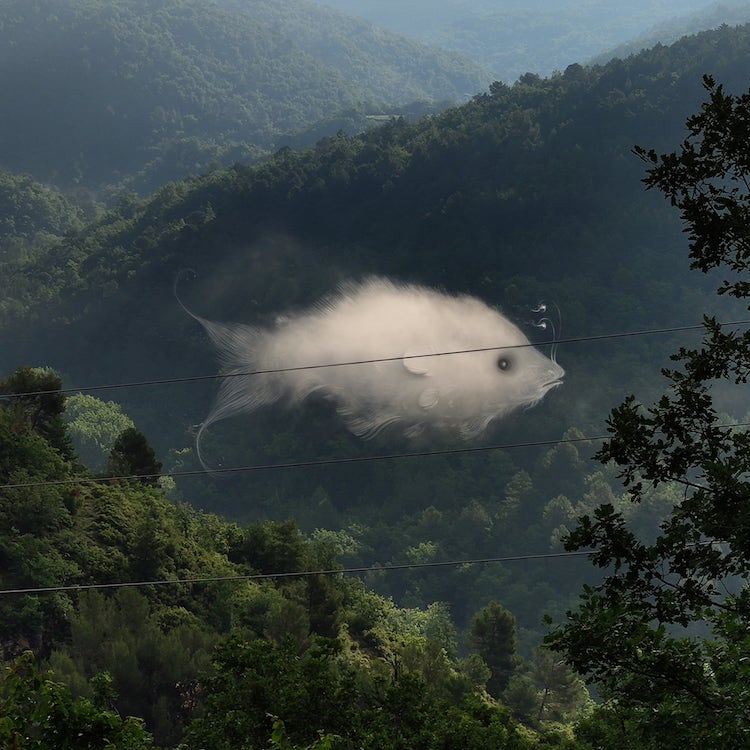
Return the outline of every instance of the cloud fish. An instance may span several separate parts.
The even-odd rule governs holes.
[[[515,409],[536,405],[550,389],[560,386],[565,370],[535,349],[517,326],[481,301],[470,296],[454,296],[415,285],[397,284],[381,278],[370,278],[362,282],[349,282],[306,312],[278,318],[272,328],[212,322],[185,310],[202,324],[219,352],[224,377],[215,404],[198,432],[198,451],[203,430],[222,419],[272,404],[294,407],[315,393],[333,401],[348,430],[367,440],[389,425],[400,425],[405,435],[414,438],[427,428],[455,434],[467,440],[480,434],[492,420],[503,417]]]

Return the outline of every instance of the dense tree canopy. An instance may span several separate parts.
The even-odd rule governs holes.
[[[651,161],[656,187],[689,186],[670,194],[700,232],[690,238],[705,268],[727,256],[744,273],[746,234],[743,178],[727,182],[711,165],[742,166],[746,99],[725,93],[746,85],[749,28],[723,29],[596,68],[573,66],[547,80],[528,74],[511,87],[499,83],[461,107],[413,124],[397,120],[356,137],[340,133],[303,152],[281,149],[263,165],[244,165],[165,185],[148,201],[131,193],[87,226],[0,260],[0,362],[10,373],[0,384],[0,634],[7,663],[32,648],[78,698],[142,718],[158,744],[235,745],[244,731],[255,746],[372,747],[627,747],[661,740],[648,716],[675,727],[675,742],[740,732],[731,710],[743,711],[745,614],[741,581],[725,576],[729,597],[711,589],[708,575],[743,573],[744,432],[726,427],[747,405],[727,389],[710,402],[705,378],[746,375],[745,336],[712,325],[703,350],[684,346],[672,393],[649,411],[628,401],[611,420],[637,435],[607,444],[607,465],[590,464],[607,406],[631,389],[649,398],[667,346],[663,336],[610,336],[615,333],[695,323],[696,309],[726,313],[737,300],[729,293],[714,300],[714,279],[678,271],[684,244],[668,206],[639,187],[640,166],[630,151],[636,139],[661,150],[680,137],[685,114],[697,106],[700,74],[710,68],[726,81],[699,118],[682,158]],[[566,384],[542,403],[497,425],[485,445],[427,444],[417,457],[412,444],[386,433],[366,444],[345,433],[329,403],[313,400],[288,415],[269,410],[207,431],[205,449],[235,471],[229,479],[201,476],[192,440],[215,389],[210,351],[200,329],[173,297],[175,277],[181,297],[197,314],[259,325],[317,301],[342,278],[377,273],[474,294],[503,310],[541,343],[540,298],[562,310]],[[74,454],[61,377],[47,368],[16,367],[19,362],[49,363],[76,384],[104,384],[117,401],[95,413],[112,424],[106,438],[112,476],[98,481]],[[560,619],[587,579],[596,639],[569,635],[574,665],[597,672],[616,699],[579,721],[588,704],[580,682],[550,650],[538,650],[543,610]],[[582,515],[592,520],[571,538],[602,542],[599,562],[622,565],[604,584],[581,556],[549,559]],[[690,628],[682,640],[680,628],[705,614],[713,626],[711,642]],[[365,569],[360,581],[337,572],[343,564]],[[136,423],[114,430],[123,411]],[[190,282],[178,272],[188,265],[198,272]],[[153,482],[162,465],[175,478]],[[647,694],[659,705],[636,703]],[[617,480],[618,460],[628,485]]]
[[[633,503],[640,503],[650,487],[673,482],[682,494],[653,537],[646,540],[630,529],[622,512],[605,503],[583,518],[565,543],[569,549],[594,548],[593,561],[608,572],[601,585],[585,589],[579,611],[570,613],[568,622],[550,635],[550,643],[564,651],[579,671],[602,685],[615,710],[623,710],[630,730],[644,739],[646,747],[676,748],[691,744],[739,748],[747,744],[747,681],[750,559],[748,517],[748,431],[728,423],[716,406],[722,382],[745,387],[750,369],[750,333],[706,318],[706,333],[700,348],[682,347],[672,358],[679,365],[664,371],[670,390],[649,408],[630,397],[611,413],[610,438],[598,455],[601,460],[614,462]],[[692,266],[703,271],[721,267],[725,278],[719,290],[747,301],[749,290],[747,279],[750,256],[750,148],[750,92],[734,97],[707,76],[704,82],[710,98],[688,122],[688,135],[678,151],[660,156],[654,151],[637,150],[650,167],[645,185],[661,190],[680,211],[689,237]]]
[[[30,260],[2,265],[2,279],[13,278],[1,298],[0,357],[9,371],[19,362],[48,362],[80,385],[216,373],[211,350],[196,323],[177,305],[172,288],[180,268],[195,267],[198,276],[180,281],[179,293],[192,310],[208,317],[260,325],[319,300],[343,277],[376,273],[477,295],[519,322],[535,342],[547,339],[530,310],[542,299],[554,300],[562,312],[564,338],[696,323],[697,310],[731,311],[728,296],[714,300],[712,280],[679,268],[685,251],[676,218],[656,195],[642,194],[632,143],[650,138],[659,148],[680,138],[685,115],[700,101],[700,73],[713,68],[735,90],[750,59],[747,27],[707,33],[596,68],[575,67],[548,79],[526,76],[512,87],[498,84],[462,107],[413,124],[397,121],[356,137],[339,134],[306,151],[281,150],[263,166],[240,166],[165,186],[148,201],[124,194],[115,208]],[[560,538],[604,496],[644,532],[655,524],[678,495],[673,485],[660,485],[635,509],[612,472],[586,463],[595,446],[581,439],[602,434],[605,413],[628,389],[652,394],[669,344],[662,335],[561,345],[559,358],[567,373],[565,385],[536,407],[495,425],[486,440],[497,445],[560,438],[571,441],[555,446],[301,471],[238,472],[230,478],[177,477],[170,496],[243,522],[294,518],[307,534],[322,526],[344,534],[346,561],[356,566],[560,550]],[[594,576],[573,558],[556,567],[543,563],[370,577],[377,590],[410,607],[446,601],[459,628],[466,629],[474,614],[496,599],[517,618],[520,653],[529,658],[541,636],[541,613],[562,614],[570,605],[580,581]],[[207,430],[205,450],[228,466],[252,466],[397,452],[415,447],[389,437],[365,444],[347,435],[326,403],[315,402],[294,413],[263,412]],[[200,471],[192,437],[210,405],[216,383],[205,381],[119,390],[114,397],[152,443],[166,471]]]
[[[280,139],[350,111],[344,122],[357,130],[367,126],[366,114],[381,113],[381,107],[403,105],[418,99],[433,101],[453,100],[476,92],[489,81],[475,65],[335,13],[292,0],[284,2],[284,15],[263,13],[253,2],[236,3],[232,12],[216,3],[193,0],[121,0],[113,4],[79,0],[7,0],[0,9],[0,92],[4,104],[0,124],[0,166],[69,188],[76,186],[98,191],[105,185],[131,184],[145,193],[168,181],[218,165],[251,160],[280,145]]]
[[[269,747],[362,748],[496,748],[500,742],[524,750],[540,750],[563,743],[565,734],[532,732],[523,728],[503,705],[483,691],[490,671],[479,656],[461,659],[448,606],[436,602],[425,608],[403,608],[367,589],[362,582],[334,574],[342,548],[354,542],[343,533],[321,531],[307,538],[293,521],[239,526],[167,501],[150,475],[159,467],[143,433],[128,427],[115,442],[111,462],[129,475],[147,471],[143,481],[95,480],[68,451],[57,446],[61,433],[51,433],[39,410],[60,417],[66,405],[59,376],[48,370],[20,368],[5,379],[0,412],[0,632],[4,666],[0,678],[0,741],[5,746],[41,750],[102,746],[138,750],[157,744],[170,747],[255,748]],[[284,574],[279,580],[257,578],[267,572]]]
[[[26,257],[56,238],[60,238],[67,232],[80,228],[84,217],[83,211],[70,199],[48,186],[37,182],[27,175],[17,175],[2,168],[0,172],[0,259],[9,260]]]
[[[133,717],[123,718],[107,704],[107,683],[106,676],[94,682],[98,692],[95,700],[73,698],[66,686],[56,681],[53,675],[39,668],[33,655],[30,651],[13,664],[0,667],[0,741],[4,747],[16,750],[96,750],[105,747],[121,750],[146,750],[153,747],[152,738],[143,728],[142,721]]]
[[[506,688],[511,677],[517,666],[518,659],[516,653],[517,645],[516,624],[514,616],[497,602],[491,602],[471,619],[470,642],[472,647],[483,659],[491,671],[491,675],[488,681],[488,689],[492,695],[498,695]]]

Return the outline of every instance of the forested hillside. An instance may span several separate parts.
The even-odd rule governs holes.
[[[234,168],[166,186],[147,202],[125,197],[116,209],[32,259],[5,265],[5,277],[14,279],[3,298],[3,361],[6,372],[23,362],[56,367],[71,387],[211,374],[217,367],[201,328],[180,307],[171,290],[179,271],[191,267],[197,277],[181,281],[180,294],[194,312],[213,319],[260,323],[317,301],[343,279],[373,273],[479,295],[520,323],[536,342],[551,334],[528,326],[541,299],[560,309],[563,337],[587,337],[697,323],[704,311],[730,309],[713,295],[711,280],[687,272],[683,237],[667,204],[641,188],[641,166],[630,150],[636,142],[662,147],[680,140],[685,116],[701,102],[701,74],[709,69],[730,87],[742,87],[749,54],[748,27],[707,33],[595,69],[575,66],[549,80],[527,75],[511,88],[499,84],[462,107],[412,125],[397,121],[359,137],[334,136],[306,151],[283,150],[263,166]],[[357,564],[557,550],[560,530],[600,494],[621,495],[612,476],[591,468],[585,459],[597,446],[573,443],[544,450],[527,449],[311,469],[240,472],[223,481],[193,476],[179,481],[174,494],[194,505],[242,519],[295,517],[306,531],[321,526],[344,530],[353,539],[348,560]],[[672,346],[664,335],[562,345],[557,356],[567,372],[564,386],[532,410],[520,412],[497,424],[484,438],[488,445],[602,434],[606,410],[632,389],[648,393]],[[314,402],[300,411],[265,410],[211,427],[203,442],[208,463],[228,467],[315,461],[412,450],[414,446],[388,433],[367,444],[347,434],[327,404]],[[411,575],[376,582],[380,590],[414,604],[448,600],[460,625],[499,588],[526,631],[528,648],[539,638],[541,612],[562,610],[577,589],[580,572],[530,564],[481,574]],[[217,385],[209,380],[108,391],[155,444],[166,470],[200,470],[194,451],[194,428],[205,417]],[[672,495],[667,488],[640,511],[647,527]]]
[[[85,212],[85,202],[81,202],[33,179],[27,175],[17,175],[5,170],[0,170],[0,257],[5,261],[30,257],[41,248],[70,231],[81,228],[86,218],[93,219],[93,212]]]
[[[623,58],[659,44],[669,44],[686,35],[693,34],[700,30],[714,29],[724,24],[732,26],[746,24],[750,19],[750,9],[746,3],[725,3],[721,2],[689,15],[672,18],[667,21],[660,23],[629,40],[591,58],[590,63],[605,63],[613,57]]]
[[[669,150],[685,138],[685,120],[706,98],[701,76],[709,72],[731,92],[748,90],[750,26],[708,32],[601,66],[572,65],[548,79],[526,74],[512,86],[496,83],[461,106],[413,123],[398,119],[354,137],[339,132],[304,150],[280,149],[263,164],[242,164],[166,184],[148,199],[124,193],[115,207],[93,219],[56,191],[10,173],[5,180],[14,218],[0,261],[0,484],[2,589],[38,589],[0,595],[6,668],[0,693],[1,739],[12,746],[27,721],[38,734],[59,723],[96,743],[130,733],[132,748],[153,745],[131,713],[145,718],[159,745],[188,747],[445,748],[614,748],[638,734],[637,715],[599,710],[571,729],[588,702],[579,680],[541,644],[545,613],[560,622],[585,583],[601,580],[584,555],[564,555],[562,542],[581,515],[623,519],[636,537],[649,538],[685,495],[670,476],[638,489],[636,505],[611,464],[595,463],[609,409],[633,391],[644,401],[660,391],[659,373],[673,350],[696,343],[698,332],[672,329],[700,323],[704,311],[738,319],[747,313],[730,296],[718,297],[716,276],[689,270],[685,235],[669,202],[643,186],[644,166],[632,146]],[[345,281],[374,275],[476,296],[514,321],[549,356],[554,338],[565,381],[531,409],[516,410],[470,442],[427,434],[414,438],[387,429],[368,442],[349,433],[328,400],[312,398],[286,411],[272,404],[210,426],[203,436],[203,457],[218,473],[207,475],[195,452],[195,435],[218,389],[216,358],[204,329],[180,303],[202,318],[268,327],[310,307]],[[717,420],[745,422],[745,395],[726,388],[716,403]],[[358,579],[335,573],[342,566],[360,569]]]
[[[539,655],[530,677],[550,685],[546,708],[535,702],[535,686],[525,692],[532,702],[519,706],[517,716],[543,732],[528,731],[484,690],[491,676],[484,660],[494,644],[505,667],[488,688],[497,698],[515,675],[533,669],[517,657],[513,616],[497,604],[478,614],[474,647],[460,656],[455,628],[445,605],[405,609],[367,590],[360,581],[337,574],[303,574],[274,580],[274,572],[336,570],[343,538],[332,532],[319,532],[305,539],[293,521],[239,526],[167,501],[154,480],[145,477],[94,484],[78,463],[62,424],[65,397],[44,395],[7,399],[7,394],[59,388],[59,380],[49,371],[20,369],[0,384],[0,480],[2,484],[0,635],[0,741],[3,747],[91,750],[108,746],[131,750],[152,746],[150,732],[161,746],[191,748],[244,747],[339,747],[387,748],[409,746],[493,749],[499,741],[530,750],[557,746],[564,738],[546,724],[575,714],[587,704],[582,683]],[[150,449],[142,434],[130,427],[114,445],[106,471],[124,475],[144,470]],[[116,584],[146,580],[173,583],[133,587]],[[499,636],[482,623],[501,623]],[[7,592],[43,586],[58,590]],[[43,660],[55,670],[53,679],[39,663]]]
[[[215,164],[252,160],[320,121],[335,120],[356,130],[365,127],[365,115],[422,98],[432,102],[464,98],[483,88],[489,80],[477,66],[331,11],[312,8],[303,2],[287,2],[282,15],[261,12],[263,4],[237,3],[232,12],[216,4],[186,0],[126,0],[114,4],[81,0],[9,0],[0,10],[0,92],[4,103],[0,117],[0,166],[66,187],[77,185],[91,190],[123,182],[145,192],[171,179],[195,173]]]

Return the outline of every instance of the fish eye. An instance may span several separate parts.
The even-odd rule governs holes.
[[[506,356],[500,356],[497,361],[497,366],[500,371],[506,372],[510,370],[512,366],[512,360]]]

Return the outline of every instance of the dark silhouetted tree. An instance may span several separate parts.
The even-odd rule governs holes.
[[[144,434],[135,428],[131,427],[124,430],[116,440],[111,451],[106,471],[114,476],[138,476],[143,484],[157,485],[162,465],[157,459],[154,451]]]
[[[578,671],[597,683],[635,729],[642,747],[744,747],[750,730],[750,637],[750,481],[750,432],[727,425],[714,405],[715,386],[745,386],[750,370],[750,331],[720,325],[714,318],[705,318],[706,332],[700,349],[681,348],[672,358],[680,367],[663,371],[670,388],[656,403],[646,408],[630,395],[609,418],[610,437],[597,456],[603,462],[614,462],[634,504],[660,483],[675,483],[682,495],[651,541],[644,541],[629,528],[624,513],[605,503],[583,518],[565,543],[568,550],[594,548],[593,562],[608,572],[600,585],[585,587],[578,610],[548,636],[549,645],[564,652]],[[747,301],[750,289],[750,95],[732,96],[705,76],[709,99],[687,123],[688,135],[678,152],[660,156],[640,148],[635,151],[649,166],[646,186],[661,190],[681,214],[689,238],[692,267],[705,272],[719,268],[725,277],[719,291]],[[694,629],[697,624],[711,632],[709,638]]]
[[[473,617],[470,630],[470,641],[472,649],[480,655],[490,669],[492,674],[487,683],[488,692],[497,697],[506,687],[518,664],[517,649],[516,623],[514,615],[496,602],[491,602]]]
[[[15,410],[26,417],[32,430],[44,437],[50,445],[58,450],[64,458],[71,460],[74,455],[73,445],[62,417],[65,410],[66,398],[62,391],[62,381],[59,375],[50,369],[46,368],[18,367],[6,380],[0,381],[0,400],[3,395],[10,396],[4,400],[8,408]]]

